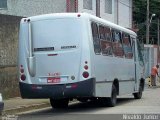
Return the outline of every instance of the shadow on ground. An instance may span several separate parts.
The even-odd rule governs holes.
[[[51,107],[47,109],[43,110],[37,112],[37,111],[33,113],[33,112],[29,114],[26,115],[54,115],[58,116],[56,115],[71,114],[87,114],[95,112],[98,110],[98,111],[101,110],[108,109],[112,109],[112,107],[107,107],[102,104],[99,100],[94,100],[96,101],[91,101],[84,103],[78,102],[69,104],[69,107],[68,108],[60,109],[52,109]],[[129,103],[127,102],[131,102],[135,100],[134,98],[118,98],[117,103],[116,107],[117,106],[124,106],[122,105]]]

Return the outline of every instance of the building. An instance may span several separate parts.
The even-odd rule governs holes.
[[[17,62],[18,35],[20,18],[21,19],[23,17],[27,17],[37,15],[51,13],[72,12],[86,12],[92,14],[120,25],[127,28],[132,28],[132,0],[0,0],[0,91],[3,95],[5,98],[10,97],[14,97],[19,96],[19,88],[17,80],[18,71]]]
[[[71,12],[85,12],[90,13],[94,15],[96,15],[102,18],[110,21],[120,25],[127,28],[132,28],[132,0],[1,0],[0,3],[0,14],[4,14],[16,16],[20,16],[27,17],[42,14],[52,13]]]

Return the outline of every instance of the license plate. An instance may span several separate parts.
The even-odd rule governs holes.
[[[47,78],[47,83],[60,83],[61,78]]]

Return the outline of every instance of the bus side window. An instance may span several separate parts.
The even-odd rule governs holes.
[[[142,52],[142,50],[139,40],[137,40],[137,44],[138,56],[139,64],[142,66],[144,66],[144,62]]]
[[[124,55],[124,51],[123,50],[121,36],[121,32],[120,32],[116,30],[112,30],[112,34],[113,48],[113,52],[116,57],[123,57]]]
[[[129,59],[132,59],[133,57],[132,47],[131,42],[130,36],[128,34],[122,33],[123,49],[124,49],[125,57]]]
[[[102,55],[112,55],[112,46],[111,37],[111,33],[110,28],[102,26],[101,24],[99,27],[99,30],[100,38],[102,53]]]
[[[91,24],[92,32],[93,41],[94,49],[95,54],[100,54],[101,53],[100,42],[98,30],[98,25],[96,23],[92,22]]]

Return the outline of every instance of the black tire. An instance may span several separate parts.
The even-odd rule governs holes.
[[[69,99],[58,99],[58,100],[50,98],[50,103],[53,109],[54,108],[67,108],[68,107]]]
[[[139,92],[135,93],[133,93],[135,99],[141,99],[142,97],[142,95],[143,89],[141,85],[139,87]]]
[[[115,86],[116,85],[112,85],[112,90],[111,97],[107,98],[107,106],[110,107],[114,107],[116,105],[117,101],[117,90]]]

